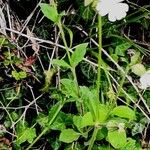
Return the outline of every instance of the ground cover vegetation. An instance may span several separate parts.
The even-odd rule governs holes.
[[[150,70],[150,1],[148,0],[80,0],[73,1],[67,0],[5,0],[0,0],[0,149],[3,150],[74,150],[134,150],[149,149],[150,129]]]

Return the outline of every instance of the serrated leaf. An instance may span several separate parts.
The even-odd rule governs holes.
[[[132,72],[138,76],[142,76],[146,71],[146,70],[143,64],[136,64],[131,67]]]
[[[43,13],[45,17],[46,17],[55,23],[57,23],[59,18],[59,17],[56,7],[54,5],[50,5],[45,3],[41,3],[40,6]]]
[[[140,59],[140,52],[136,52],[131,58],[131,61],[130,65],[134,65],[138,63],[140,62],[138,62]]]
[[[130,138],[128,138],[128,140],[126,144],[120,149],[123,150],[141,150],[141,148],[136,145],[136,141]]]
[[[60,131],[65,129],[66,128],[65,123],[62,117],[61,118],[60,112],[59,114],[54,122],[50,127],[50,129],[55,130],[60,130]]]
[[[27,77],[27,73],[24,71],[20,71],[19,73],[19,77],[22,79]]]
[[[33,140],[36,136],[36,132],[35,128],[26,128],[26,129],[22,131],[24,132],[19,133],[16,141],[16,144],[19,145],[25,142],[25,141],[29,141],[27,142],[32,143]]]
[[[127,142],[126,133],[124,129],[120,130],[110,131],[108,131],[108,140],[112,146],[116,149],[122,148],[126,143]]]
[[[60,81],[62,85],[62,92],[68,96],[71,96],[75,98],[78,98],[77,93],[73,80],[67,79],[61,79],[61,81]]]
[[[17,80],[23,79],[27,77],[27,73],[24,71],[16,72],[18,71],[12,71],[12,77],[13,77]]]
[[[72,143],[72,142],[77,140],[79,137],[80,135],[81,134],[76,132],[72,129],[65,129],[64,131],[63,129],[60,135],[59,140],[66,143]]]
[[[53,59],[52,63],[55,65],[58,65],[59,67],[70,68],[71,67],[68,63],[63,60]]]
[[[115,54],[117,54],[119,56],[125,56],[125,51],[129,48],[130,48],[132,44],[128,42],[121,44],[117,46],[115,50]]]
[[[135,120],[136,119],[136,115],[134,111],[130,108],[126,106],[118,106],[114,108],[112,112],[113,115],[115,115],[119,117],[126,118],[131,120]]]
[[[88,43],[85,43],[77,45],[75,50],[71,57],[71,63],[72,67],[76,67],[79,63],[80,62],[81,62],[84,57],[84,56],[86,52],[86,50]]]
[[[16,71],[12,71],[11,75],[12,73],[12,77],[14,77],[16,81],[17,80],[20,80],[19,73]]]
[[[39,122],[39,125],[43,127],[43,128],[47,126],[48,126],[48,116],[44,115],[45,114],[40,113],[37,118],[36,120],[38,124]]]

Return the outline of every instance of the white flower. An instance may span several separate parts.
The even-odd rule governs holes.
[[[141,83],[140,88],[146,90],[149,86],[150,88],[150,71],[147,71],[147,72],[143,74],[140,78],[140,85]]]
[[[128,10],[129,10],[129,6],[125,3],[120,3],[125,0],[99,0],[99,2],[97,4],[96,9],[101,16],[104,16],[108,14],[108,19],[113,22],[117,20],[120,20],[125,17]]]

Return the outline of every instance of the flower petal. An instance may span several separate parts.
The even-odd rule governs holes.
[[[120,12],[122,13],[118,13],[116,16],[117,20],[121,20],[122,19],[126,16],[126,12]]]
[[[125,0],[113,0],[116,2],[114,3],[119,3]]]
[[[109,10],[100,3],[96,6],[96,9],[101,16],[106,16],[104,15],[108,14]]]
[[[150,87],[150,72],[148,71],[143,75],[142,75],[140,79],[141,89],[145,89],[149,87]]]
[[[117,4],[118,9],[119,7],[120,12],[121,10],[127,12],[129,10],[129,6],[127,4],[123,3],[119,3],[120,4]]]
[[[99,2],[97,4],[96,8],[98,12],[101,16],[104,16],[108,14],[108,19],[113,22],[117,20],[119,20],[125,17],[126,16],[126,12],[129,10],[129,6],[125,3],[120,3],[124,1],[125,0],[99,0]]]
[[[116,16],[114,14],[110,12],[108,15],[108,17],[109,21],[113,22],[116,21]]]

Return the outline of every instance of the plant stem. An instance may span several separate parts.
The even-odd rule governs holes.
[[[61,21],[59,21],[58,25],[62,38],[64,44],[67,54],[70,64],[71,62],[71,58],[68,46],[66,41],[65,36],[62,25]]]
[[[66,50],[70,65],[71,65],[71,56],[69,50],[69,48],[67,44],[64,32],[61,21],[59,21],[58,25],[62,38],[64,45]],[[76,68],[72,68],[71,71],[73,75],[74,79],[74,83],[76,88],[77,94],[79,97],[79,88],[77,79],[75,69]]]
[[[88,150],[92,150],[93,146],[94,143],[96,139],[97,133],[99,129],[97,126],[95,126],[92,136],[90,140],[90,141],[89,145]]]
[[[49,127],[44,128],[44,129],[32,143],[24,150],[29,150],[42,136],[48,131],[51,124],[53,123],[57,116],[63,106],[63,102],[62,104],[60,104],[52,118],[49,123]]]
[[[98,44],[99,42],[98,51],[98,66],[97,81],[97,100],[100,100],[99,94],[100,90],[100,86],[101,82],[100,84],[101,80],[101,61],[102,57],[101,59],[102,55],[102,22],[101,17],[102,16],[98,15],[98,37],[99,39]]]
[[[126,78],[126,76],[128,73],[130,69],[130,67],[128,65],[125,70],[125,74],[124,74],[119,86],[118,91],[116,95],[116,101],[118,97],[119,96],[121,91],[122,91],[122,88]]]

